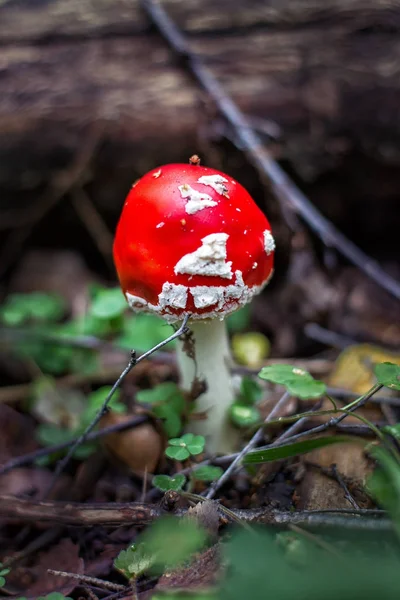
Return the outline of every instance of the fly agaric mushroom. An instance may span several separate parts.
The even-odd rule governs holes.
[[[192,338],[192,352],[187,353],[187,345],[178,341],[178,361],[183,389],[190,391],[196,379],[204,381],[206,390],[196,401],[196,412],[205,413],[205,419],[194,421],[191,430],[206,436],[208,452],[232,452],[232,430],[228,422],[228,410],[235,398],[229,371],[230,353],[224,318],[249,302],[268,282],[272,275],[275,244],[269,222],[245,189],[229,176],[217,170],[199,165],[199,160],[190,159],[192,164],[170,164],[152,170],[135,183],[127,197],[117,228],[114,246],[114,260],[122,289],[132,309],[156,314],[169,322],[181,321],[188,314]]]

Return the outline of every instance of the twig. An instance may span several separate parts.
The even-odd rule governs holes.
[[[343,421],[347,417],[349,412],[353,412],[365,404],[376,391],[383,387],[380,385],[375,385],[360,401],[349,409],[346,413],[342,414],[338,417],[333,417],[321,425],[316,426],[296,434],[288,436],[287,434],[289,430],[285,431],[285,435],[280,436],[273,444],[269,444],[260,448],[260,450],[266,450],[275,446],[280,446],[283,441],[291,443],[307,435],[313,435],[322,431],[324,431],[330,427],[334,427]],[[303,417],[296,422],[304,424],[308,421],[308,417]]]
[[[37,450],[19,457],[12,459],[5,464],[0,469],[0,476],[20,466],[33,463],[38,459],[64,450],[74,444],[79,438],[75,438],[69,441]],[[139,415],[141,416],[136,416],[124,422],[111,425],[100,430],[88,434],[86,438],[86,442],[93,441],[112,433],[125,430],[136,427],[148,421],[148,415]]]
[[[153,23],[170,46],[184,62],[190,70],[192,74],[213,100],[217,107],[232,127],[245,152],[254,166],[260,170],[268,179],[274,193],[283,206],[288,206],[302,217],[321,239],[326,246],[333,247],[383,288],[395,297],[400,300],[400,283],[383,271],[377,262],[373,260],[335,228],[331,222],[322,215],[318,211],[310,201],[297,187],[263,147],[261,138],[254,132],[248,120],[217,80],[212,73],[203,63],[200,57],[191,50],[187,41],[178,28],[157,0],[141,0],[141,4]]]
[[[84,584],[82,586],[90,599],[91,600],[99,600],[99,598],[98,597],[90,587]]]
[[[208,492],[205,496],[205,498],[209,499],[213,498],[218,489],[232,476],[243,457],[257,445],[262,439],[264,435],[264,428],[262,425],[256,432],[242,450],[238,454],[226,471],[222,474],[220,478],[212,484]],[[291,396],[288,392],[285,392],[264,420],[264,424],[266,424],[278,415],[280,410],[286,405]]]
[[[322,431],[324,431],[330,427],[334,427],[343,421],[348,415],[348,413],[353,412],[362,406],[364,406],[377,390],[380,390],[383,386],[379,385],[375,385],[358,403],[353,406],[345,413],[337,417],[333,417],[321,425],[317,425],[317,426],[307,430],[285,438],[285,441],[291,443],[307,435],[313,435]],[[297,422],[303,421],[303,419],[307,420],[307,417],[303,417]],[[261,450],[265,450],[271,446],[264,446]],[[283,439],[282,435],[279,441]]]
[[[130,588],[129,586],[125,586],[93,577],[83,575],[69,572],[55,570],[51,569],[47,569],[47,572],[56,576],[60,577],[72,578],[84,583],[106,589],[114,592],[125,591]]]
[[[368,400],[370,403],[387,405],[391,405],[396,407],[400,407],[400,398],[398,398],[383,394],[376,394]],[[358,393],[340,388],[331,387],[327,386],[326,390],[329,395],[333,396],[338,399],[345,399],[356,398],[360,395]]]
[[[171,335],[148,351],[143,354],[138,358],[136,358],[135,350],[131,352],[131,357],[128,364],[112,387],[112,388],[104,401],[102,406],[95,417],[82,434],[73,444],[67,454],[58,464],[55,470],[51,483],[46,490],[43,496],[43,499],[47,498],[54,486],[58,478],[65,468],[75,452],[77,448],[85,442],[88,435],[100,420],[107,410],[108,405],[112,397],[132,368],[152,354],[187,331],[187,326],[188,316],[185,316],[181,326]]]
[[[98,503],[94,504],[80,503],[46,502],[34,502],[9,496],[0,496],[0,514],[2,518],[10,518],[22,520],[26,522],[50,522],[62,525],[91,527],[95,525],[110,526],[143,526],[151,523],[167,513],[158,505],[135,503]],[[233,514],[239,519],[248,523],[262,523],[270,525],[283,526],[293,524],[303,527],[319,527],[323,526],[333,528],[340,526],[355,530],[392,531],[392,523],[386,516],[385,511],[369,510],[334,510],[289,512],[261,508],[257,509],[232,509]],[[179,517],[186,515],[187,510],[179,510],[175,514]],[[226,515],[221,515],[222,522],[226,521]]]
[[[346,483],[338,471],[337,467],[334,463],[331,467],[331,470],[334,476],[334,477],[342,488],[344,492],[344,496],[354,509],[360,509],[360,507],[354,498],[349,489]]]
[[[303,417],[294,423],[275,440],[269,444],[259,449],[266,449],[273,448],[289,442],[290,443],[302,437],[323,431],[333,426],[339,425],[341,421],[347,417],[347,414],[342,414],[341,416],[334,418],[319,426],[297,433],[308,422],[310,417]],[[238,458],[243,452],[215,458],[211,458],[181,471],[182,474],[188,474],[194,469],[200,466],[212,463],[221,465],[231,461],[235,462],[235,467],[239,462]],[[352,412],[370,400],[371,395],[375,393],[376,389],[380,389],[381,386],[375,386],[367,396],[348,412]],[[313,411],[318,411],[318,405],[313,407]],[[363,435],[368,432],[363,429],[362,433]],[[269,415],[269,419],[274,418]],[[250,450],[246,448],[246,453]],[[263,423],[263,428],[266,422]],[[225,472],[222,477],[225,477]],[[219,483],[218,487],[222,486]]]
[[[336,332],[325,328],[316,323],[307,323],[304,328],[304,333],[310,338],[326,345],[340,349],[344,349],[350,346],[365,343]],[[377,341],[369,343],[377,343]]]
[[[375,437],[375,434],[368,425],[364,425],[340,423],[335,426],[336,431],[345,433],[349,435],[353,435],[365,437]],[[379,424],[373,423],[379,427]]]
[[[342,350],[350,346],[354,345],[358,343],[357,341],[349,337],[327,329],[322,327],[316,323],[307,323],[303,330],[306,336],[313,340],[317,341],[328,346]]]
[[[107,265],[112,266],[112,249],[113,237],[106,224],[86,192],[82,187],[75,187],[71,193],[71,200],[73,207],[88,231],[99,251],[102,255]]]
[[[205,460],[186,468],[179,471],[179,473],[187,475],[200,466],[207,465],[211,463],[217,465],[222,466],[230,463],[236,459],[239,453],[231,453],[233,454],[217,457],[211,457]],[[305,418],[300,419],[294,423],[274,441],[267,447],[272,447],[280,444],[284,440],[293,435],[303,426],[308,419],[304,417]],[[316,411],[320,408],[318,404],[312,409]]]
[[[6,567],[9,567],[18,561],[24,560],[25,559],[32,554],[35,553],[54,542],[62,533],[64,527],[58,526],[47,529],[26,544],[22,550],[14,553],[10,556],[6,557],[2,560],[2,564]],[[29,526],[22,529],[22,539],[26,539],[26,530],[30,530]]]
[[[18,228],[13,233],[12,237],[8,240],[4,251],[0,261],[0,276],[6,271],[14,259],[18,250],[24,243],[29,236],[35,224],[45,217],[48,212],[64,197],[66,193],[81,181],[91,162],[102,137],[104,130],[104,123],[97,120],[92,124],[91,132],[86,136],[85,141],[77,154],[73,163],[57,176],[54,177],[47,191],[33,209],[31,206],[25,214],[23,219],[21,215],[13,226]],[[4,219],[1,224],[0,229],[4,226]]]
[[[329,468],[323,466],[318,464],[311,461],[305,460],[304,463],[305,465],[314,469],[325,475],[327,477],[337,482],[342,488],[344,492],[345,497],[349,502],[354,509],[359,510],[361,509],[354,498],[350,492],[346,482],[345,481],[338,471],[337,466],[334,464]]]

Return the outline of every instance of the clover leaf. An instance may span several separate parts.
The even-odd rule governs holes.
[[[310,373],[293,365],[279,364],[272,364],[262,369],[259,374],[259,377],[273,383],[283,385],[290,394],[302,400],[318,398],[325,394],[326,390],[325,384],[321,381],[315,380]]]
[[[165,451],[166,456],[175,460],[182,461],[187,459],[192,455],[200,454],[204,450],[205,440],[203,436],[188,433],[179,438],[173,438],[168,441],[169,445]]]

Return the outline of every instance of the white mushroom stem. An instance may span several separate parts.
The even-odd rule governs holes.
[[[188,324],[192,333],[192,342],[191,346],[194,350],[194,360],[186,352],[185,343],[178,342],[177,358],[181,376],[181,383],[184,390],[191,391],[193,382],[196,378],[206,384],[207,390],[196,400],[195,413],[204,413],[204,419],[200,420],[192,419],[189,426],[189,431],[198,434],[204,435],[206,439],[206,450],[210,453],[229,453],[235,450],[235,443],[238,439],[238,433],[229,422],[228,411],[235,398],[230,372],[231,358],[229,343],[225,322],[215,319],[213,320],[195,321]]]

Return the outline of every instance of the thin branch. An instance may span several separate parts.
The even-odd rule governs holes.
[[[389,405],[397,407],[400,407],[400,398],[393,397],[388,395],[382,394],[377,394],[369,399],[369,403]],[[331,387],[327,386],[326,390],[329,395],[333,396],[337,399],[349,399],[353,398],[356,399],[359,395],[358,393],[340,388]]]
[[[43,496],[43,499],[47,498],[50,493],[53,489],[58,478],[64,470],[78,447],[86,441],[88,435],[98,423],[107,410],[108,405],[114,394],[129,373],[136,365],[161,348],[170,342],[179,337],[188,330],[187,326],[188,316],[185,316],[181,326],[170,336],[137,358],[134,350],[131,353],[131,357],[128,364],[112,387],[112,388],[104,401],[102,406],[95,417],[82,434],[73,444],[67,454],[58,464],[55,470],[53,478],[51,483],[46,490]]]
[[[342,420],[346,418],[349,414],[343,414],[339,417],[333,418],[321,425],[298,433],[308,422],[310,417],[303,417],[294,423],[285,431],[278,436],[274,441],[267,445],[260,449],[267,449],[276,447],[286,443],[290,443],[302,437],[323,431],[328,428],[339,425]],[[232,461],[235,462],[235,468],[239,462],[238,458],[244,451],[220,457],[211,458],[183,470],[179,473],[186,474],[190,474],[192,470],[200,466],[207,465],[211,463],[218,465],[228,464]],[[368,401],[376,389],[377,385],[367,396],[348,412],[351,412],[358,408]],[[363,435],[372,431],[368,428],[360,431]],[[318,411],[319,405],[313,406],[313,411]],[[222,476],[226,482],[225,473]],[[264,421],[262,428],[266,425]],[[246,446],[246,453],[249,451]],[[269,416],[270,419],[274,418]]]
[[[376,437],[374,433],[369,426],[365,425],[350,424],[344,423],[340,423],[335,426],[336,431],[345,433],[351,435],[366,437]],[[379,424],[373,423],[379,427]]]
[[[218,489],[233,475],[245,455],[250,451],[263,439],[264,433],[264,428],[262,425],[256,432],[242,450],[237,455],[227,470],[223,473],[219,479],[212,484],[205,498],[209,499],[213,498]],[[287,404],[291,396],[288,392],[285,392],[264,420],[264,424],[266,424],[277,416],[282,408]]]
[[[45,343],[69,347],[85,348],[100,351],[107,351],[121,354],[125,356],[125,352],[113,342],[89,335],[65,336],[32,330],[28,328],[0,327],[0,344],[7,344],[8,341],[31,339]],[[236,374],[257,376],[261,367],[273,364],[289,364],[309,371],[315,375],[323,376],[331,369],[333,362],[322,359],[301,359],[289,357],[284,359],[278,358],[271,358],[262,362],[260,368],[255,369],[240,365],[233,365],[232,372]],[[57,384],[75,386],[93,380],[103,381],[114,377],[115,369],[110,369],[109,371],[84,375],[77,374],[64,376],[57,380]],[[30,393],[32,384],[24,384],[0,387],[0,403],[7,402],[17,402],[26,398]],[[400,407],[400,398],[383,394],[377,394],[368,401],[373,403],[390,405]],[[327,387],[327,393],[338,398],[357,398],[358,394],[350,390],[333,387]],[[150,358],[151,360],[172,365],[176,364],[176,358],[174,354],[166,351],[158,353]]]
[[[285,209],[286,205],[302,217],[305,222],[313,229],[327,247],[333,247],[383,288],[395,297],[400,300],[400,283],[384,272],[377,262],[367,255],[348,239],[327,219],[318,211],[310,201],[294,184],[279,165],[274,161],[263,146],[261,138],[255,133],[246,117],[210,71],[203,63],[200,57],[191,50],[184,36],[157,0],[141,0],[141,4],[151,20],[165,40],[184,62],[200,85],[210,96],[221,113],[234,129],[236,136],[253,165],[267,177],[274,193]]]
[[[38,459],[62,451],[76,443],[79,438],[74,438],[74,439],[48,447],[39,449],[16,458],[10,460],[0,468],[0,476],[18,467],[33,463]],[[94,441],[111,433],[123,431],[136,427],[148,421],[148,415],[141,415],[128,419],[124,422],[111,425],[102,429],[88,434],[85,441],[87,442]]]
[[[98,578],[86,576],[85,575],[62,571],[55,570],[51,569],[47,569],[47,572],[58,577],[63,577],[75,579],[83,583],[116,592],[125,591],[129,590],[129,586],[125,586],[111,582],[106,581]]]
[[[344,492],[344,496],[350,504],[354,509],[360,509],[360,507],[351,493],[345,481],[339,472],[336,465],[332,465],[331,470],[334,476],[338,483],[342,488]]]
[[[195,464],[178,472],[181,474],[189,475],[191,472],[200,466],[208,465],[211,463],[219,466],[223,466],[230,463],[236,459],[239,453],[233,453],[228,455],[216,457],[210,457],[210,458]],[[294,423],[274,441],[267,447],[273,447],[276,445],[280,445],[281,442],[290,437],[299,431],[308,419],[304,417],[300,419]],[[317,411],[319,407],[318,403],[313,409],[313,410]]]
[[[85,226],[99,251],[102,255],[108,267],[112,266],[112,250],[113,236],[102,217],[89,196],[82,186],[76,186],[71,192],[71,202],[77,214]]]
[[[0,515],[2,519],[7,518],[17,519],[27,522],[47,522],[70,526],[91,527],[95,525],[108,526],[143,526],[151,523],[167,513],[158,505],[135,503],[98,503],[94,504],[80,503],[46,502],[35,502],[10,496],[0,496]],[[389,532],[393,530],[392,522],[386,518],[385,511],[368,510],[304,511],[291,512],[272,510],[264,507],[256,509],[232,509],[233,514],[239,519],[248,523],[261,523],[273,526],[287,526],[293,524],[302,527],[313,528],[322,526],[335,529],[340,526],[348,529],[361,530],[384,531]],[[186,515],[188,510],[179,510],[175,514],[179,517]],[[227,515],[221,513],[221,523],[227,522]]]
[[[311,322],[304,325],[304,333],[310,338],[321,343],[341,350],[353,345],[364,343],[358,339],[353,339],[343,334],[335,332],[323,327],[316,323]],[[376,339],[375,341],[370,341],[370,343],[377,343]],[[390,344],[386,344],[386,346],[390,346]]]
[[[367,403],[372,395],[383,386],[376,385],[356,404],[345,413],[337,417],[333,417],[326,422],[320,425],[293,435],[288,436],[289,429],[272,444],[265,446],[259,449],[265,450],[272,447],[281,445],[283,441],[286,443],[291,443],[303,437],[316,434],[324,431],[331,427],[334,427],[345,419],[348,415],[348,413],[353,412]],[[308,420],[308,417],[302,417],[297,423],[305,424]]]
[[[352,495],[345,480],[339,472],[336,464],[331,465],[331,467],[325,467],[316,463],[306,460],[305,465],[314,469],[321,473],[327,477],[337,482],[342,488],[344,492],[344,496],[348,501],[354,509],[359,510],[361,509]]]
[[[52,179],[48,189],[34,207],[30,207],[28,211],[13,224],[14,231],[8,240],[4,251],[1,256],[0,265],[0,275],[4,274],[15,258],[19,250],[28,238],[36,224],[41,220],[65,197],[66,193],[81,182],[82,178],[87,171],[91,163],[104,134],[105,126],[103,122],[96,120],[91,126],[91,128],[74,160],[71,165],[66,168]],[[8,227],[3,218],[0,228]]]

